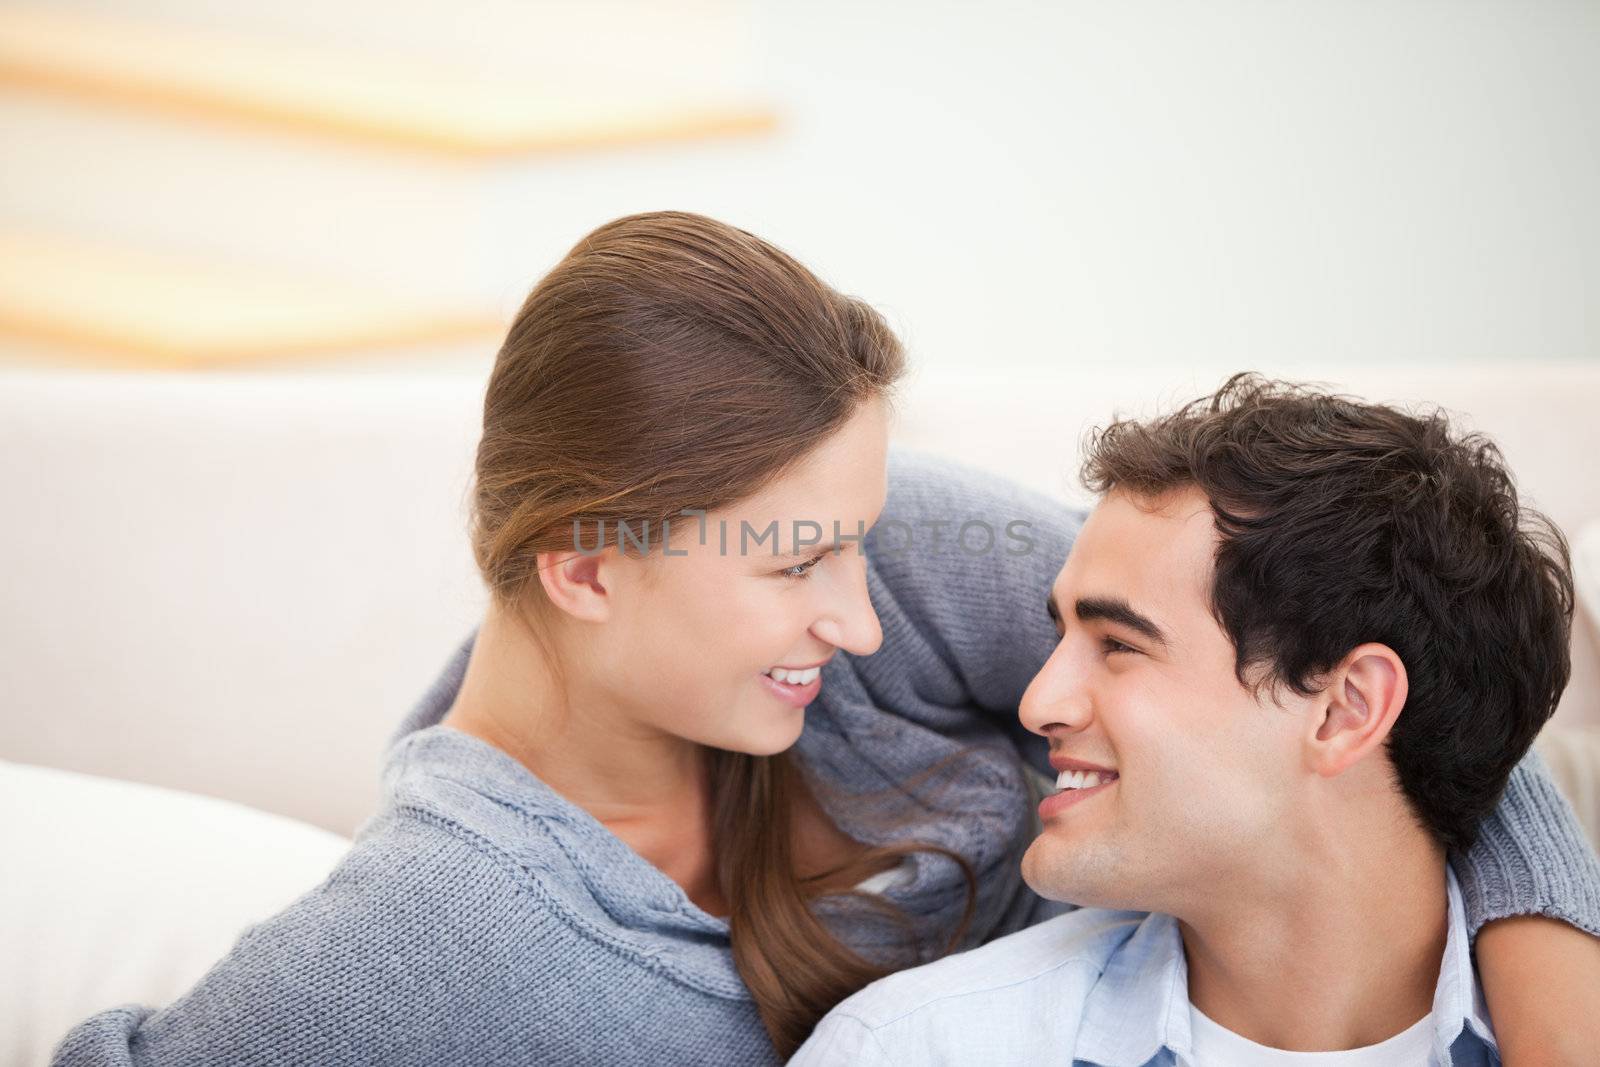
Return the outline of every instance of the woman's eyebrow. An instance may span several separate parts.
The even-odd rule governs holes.
[[[772,557],[781,561],[790,560],[804,560],[822,554],[828,553],[840,548],[844,542],[840,541],[836,541],[826,544],[821,543],[799,547],[792,552],[777,553]]]

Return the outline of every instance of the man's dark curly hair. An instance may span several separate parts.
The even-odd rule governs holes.
[[[1218,533],[1211,610],[1236,650],[1236,676],[1254,691],[1280,683],[1303,695],[1316,693],[1320,677],[1360,643],[1381,642],[1397,654],[1406,667],[1410,693],[1386,744],[1402,790],[1423,825],[1447,848],[1466,849],[1498,801],[1513,770],[1553,711],[1570,675],[1569,632],[1574,602],[1568,543],[1551,521],[1522,505],[1498,447],[1482,434],[1455,435],[1438,410],[1414,413],[1240,373],[1214,394],[1150,421],[1122,420],[1090,435],[1083,470],[1084,484],[1101,495],[1115,489],[1150,499],[1192,485],[1208,496]]]

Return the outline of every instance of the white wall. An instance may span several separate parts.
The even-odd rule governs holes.
[[[771,144],[578,162],[529,174],[505,221],[527,240],[511,243],[506,276],[532,277],[598,218],[671,204],[725,216],[791,248],[829,277],[890,311],[926,367],[1064,367],[1082,363],[1221,361],[1266,368],[1285,358],[1336,366],[1351,361],[1600,357],[1600,197],[1600,4],[1520,1],[1456,3],[860,3],[772,1],[756,5],[762,75],[785,107],[789,127]]]
[[[474,289],[508,307],[586,230],[621,213],[664,207],[696,209],[737,222],[790,248],[831,280],[888,310],[926,368],[1065,369],[1089,363],[1181,364],[1192,359],[1269,369],[1284,359],[1337,371],[1346,362],[1600,358],[1594,295],[1600,288],[1600,5],[1559,0],[1100,2],[952,4],[904,0],[703,0],[690,4],[406,0],[240,5],[229,0],[62,0],[58,2],[437,58],[581,86],[654,81],[754,90],[775,100],[786,121],[773,137],[529,161],[472,181],[419,168],[384,199],[365,160],[359,163],[278,161],[291,183],[312,174],[322,195],[274,206],[271,153],[213,135],[223,181],[140,167],[127,129],[116,162],[95,161],[99,183],[124,189],[117,211],[148,205],[177,219],[170,236],[180,244],[225,244],[214,219],[230,216],[275,258],[320,257],[332,269]],[[39,116],[15,118],[28,137],[5,150],[11,213],[47,210],[20,190],[24,173],[70,174],[75,204],[51,209],[53,224],[96,219],[89,171],[50,162]],[[462,271],[426,248],[469,246],[481,260]],[[156,218],[120,231],[152,238],[169,220]],[[473,352],[463,362],[486,367],[490,352]],[[381,254],[360,254],[367,230]]]
[[[739,204],[743,218],[826,267],[840,282],[897,311],[927,364],[1185,361],[1194,356],[1262,366],[1288,356],[1336,365],[1344,361],[1600,356],[1594,296],[1600,285],[1600,4],[1563,2],[1134,2],[983,5],[919,4],[762,4],[772,78],[795,108],[792,138],[782,153],[799,168],[773,190]]]

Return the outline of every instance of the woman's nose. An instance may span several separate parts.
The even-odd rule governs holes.
[[[850,578],[844,583],[839,601],[812,626],[812,631],[819,639],[855,655],[870,655],[882,645],[882,629],[867,588],[865,561],[857,557]]]

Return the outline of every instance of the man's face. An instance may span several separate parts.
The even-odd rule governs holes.
[[[1304,769],[1298,767],[1304,717],[1273,704],[1267,687],[1259,703],[1234,675],[1234,648],[1209,609],[1217,535],[1210,506],[1199,489],[1189,488],[1152,500],[1113,491],[1094,509],[1051,591],[1061,642],[1025,694],[1019,711],[1024,726],[1049,738],[1053,765],[1103,767],[1117,776],[1095,787],[1063,792],[1040,806],[1044,826],[1023,860],[1023,878],[1044,897],[1087,905],[1182,913],[1187,903],[1265,877]]]

